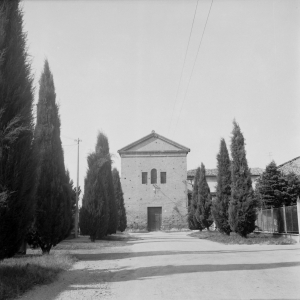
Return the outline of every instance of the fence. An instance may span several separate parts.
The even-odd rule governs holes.
[[[279,208],[263,209],[258,210],[257,215],[256,225],[258,231],[268,232],[281,233],[286,233],[299,234],[298,217],[298,211],[300,211],[299,206],[299,199],[297,205],[289,206],[284,206]],[[298,210],[297,208],[298,205]]]

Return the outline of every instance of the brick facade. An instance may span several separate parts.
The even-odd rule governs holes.
[[[166,230],[174,228],[187,228],[187,161],[186,163],[187,154],[190,150],[153,132],[151,134],[140,140],[118,151],[121,157],[121,180],[127,216],[128,229],[148,229],[148,223],[147,212],[149,207],[162,207],[161,224],[161,229]],[[156,168],[157,174],[157,184],[151,183],[151,170]],[[147,172],[147,184],[142,184],[142,172]],[[166,183],[161,183],[161,172],[166,172]]]

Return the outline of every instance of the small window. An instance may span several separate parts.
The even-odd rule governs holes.
[[[142,184],[147,184],[147,172],[142,172]]]
[[[161,184],[166,184],[166,172],[161,172],[160,174],[161,180]]]
[[[156,169],[152,169],[151,172],[151,184],[156,184],[157,182],[157,170]]]

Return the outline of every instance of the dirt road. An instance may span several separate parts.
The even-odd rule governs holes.
[[[22,299],[38,300],[97,299],[128,299],[132,300],[179,299],[300,299],[300,245],[225,245],[189,237],[186,232],[168,233],[156,232],[141,234],[131,234],[141,239],[117,244],[118,247],[95,250],[76,250],[76,254],[80,261],[75,264],[72,270],[62,274],[57,282],[47,286],[38,287],[25,295]]]

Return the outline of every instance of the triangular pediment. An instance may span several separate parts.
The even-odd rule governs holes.
[[[183,152],[187,152],[186,153],[190,151],[190,149],[179,144],[160,135],[154,132],[153,132],[149,135],[148,135],[141,139],[133,143],[132,143],[118,151],[119,153],[132,152]]]

